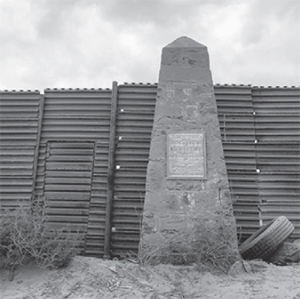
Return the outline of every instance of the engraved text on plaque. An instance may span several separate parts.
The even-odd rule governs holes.
[[[190,178],[201,179],[206,179],[206,165],[205,142],[205,135],[203,131],[198,133],[184,133],[168,134],[167,150],[168,158],[168,178],[177,178],[186,179]]]

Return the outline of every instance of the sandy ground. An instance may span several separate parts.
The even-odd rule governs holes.
[[[287,299],[300,299],[300,269],[299,264],[290,264],[286,266],[277,266],[259,261],[251,261],[252,272],[233,276],[208,272],[196,265],[188,266],[181,266],[163,265],[142,267],[128,261],[110,261],[93,258],[76,256],[68,267],[60,270],[44,270],[36,268],[30,265],[16,270],[13,281],[9,281],[5,272],[1,271],[0,292],[0,298],[11,299],[54,299],[67,298],[71,299],[118,298],[142,298],[153,299],[182,298],[217,299],[223,298],[230,299],[266,299],[270,298]]]

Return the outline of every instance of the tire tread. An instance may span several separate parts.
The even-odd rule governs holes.
[[[279,216],[261,228],[251,236],[241,245],[239,249],[241,256],[245,259],[253,259],[258,258],[265,259],[273,253],[290,235],[293,232],[294,228],[293,224],[284,216]]]

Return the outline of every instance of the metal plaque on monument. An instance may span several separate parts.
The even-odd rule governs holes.
[[[198,133],[184,133],[168,134],[167,141],[167,173],[169,179],[206,179],[206,162],[205,139],[205,132],[200,132]]]

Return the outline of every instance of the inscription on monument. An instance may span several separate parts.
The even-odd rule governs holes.
[[[177,178],[186,179],[190,178],[199,179],[206,179],[206,164],[205,141],[205,135],[203,131],[199,133],[184,133],[168,134],[167,145],[167,156],[168,178]]]

